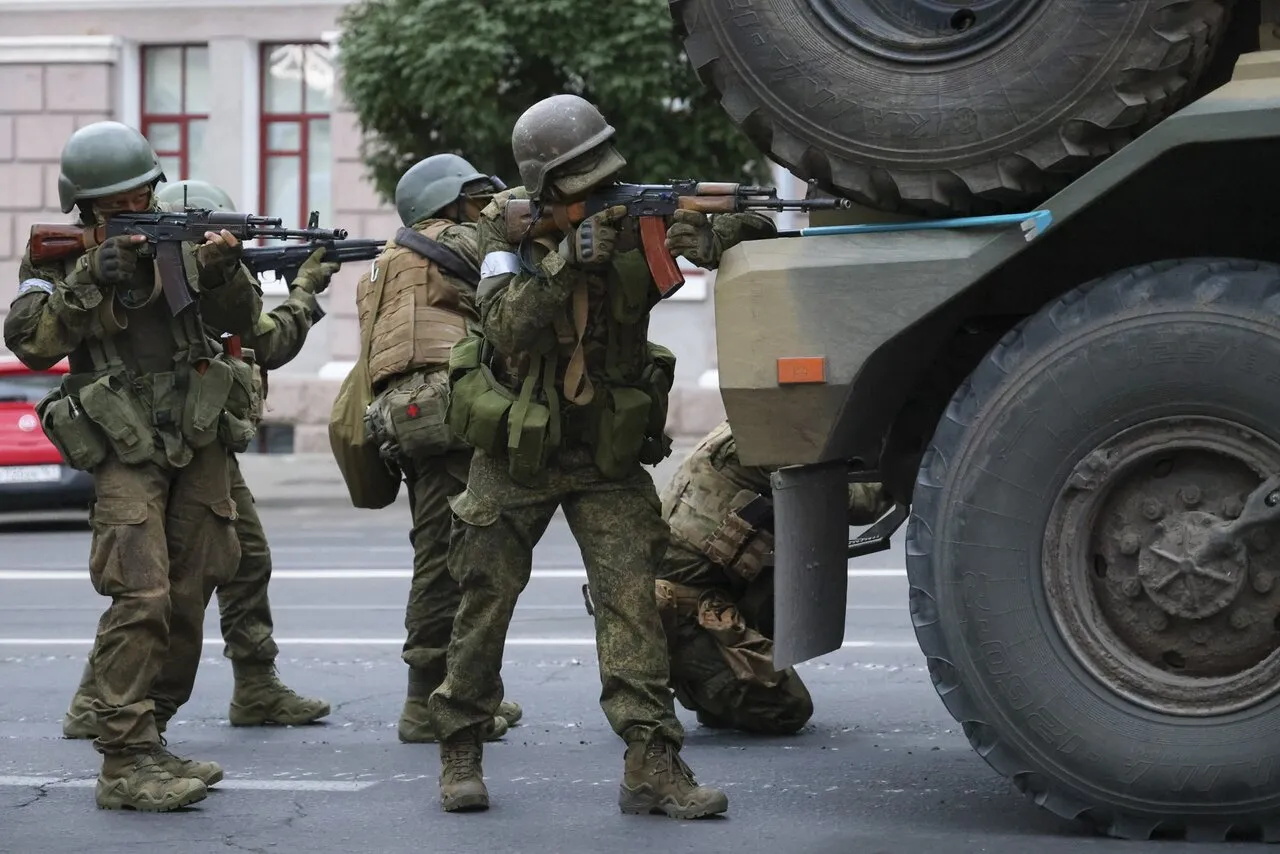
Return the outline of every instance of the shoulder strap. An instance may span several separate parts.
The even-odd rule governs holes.
[[[433,262],[447,272],[469,284],[473,288],[477,286],[480,280],[479,271],[457,253],[445,246],[409,228],[401,227],[394,237],[396,244],[404,246],[420,256]]]

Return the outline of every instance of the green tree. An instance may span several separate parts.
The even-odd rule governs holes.
[[[398,177],[417,160],[438,152],[454,152],[471,160],[481,171],[492,171],[512,186],[520,183],[510,147],[511,128],[520,114],[539,99],[561,93],[579,94],[597,105],[617,131],[618,148],[629,161],[624,180],[656,183],[684,176],[715,180],[768,181],[769,163],[731,122],[714,96],[700,83],[685,57],[664,0],[367,0],[347,6],[340,19],[339,60],[344,92],[367,136],[361,154],[382,197],[391,200]]]

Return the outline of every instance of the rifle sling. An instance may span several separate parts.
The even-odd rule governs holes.
[[[401,227],[394,237],[396,244],[404,246],[420,256],[433,262],[447,272],[465,282],[474,289],[480,281],[479,271],[457,253],[445,246],[409,228]]]

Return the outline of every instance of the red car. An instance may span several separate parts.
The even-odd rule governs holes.
[[[35,404],[59,384],[70,368],[64,359],[48,371],[32,371],[15,358],[0,358],[0,512],[57,510],[87,508],[94,494],[92,479],[88,473],[75,470],[66,465],[59,452],[44,434],[35,411]]]

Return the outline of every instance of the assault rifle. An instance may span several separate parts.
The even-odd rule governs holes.
[[[531,200],[514,199],[507,202],[504,222],[509,242],[515,243],[559,233],[563,234],[590,216],[618,205],[626,207],[628,216],[638,220],[641,247],[658,290],[664,298],[684,283],[683,273],[666,247],[667,219],[678,210],[690,210],[706,214],[743,212],[751,210],[800,211],[847,209],[853,204],[847,199],[829,198],[802,200],[778,199],[776,188],[729,183],[676,180],[669,184],[616,184],[602,188],[581,201],[567,204],[546,204]]]
[[[186,277],[181,252],[181,242],[204,242],[206,232],[218,233],[224,229],[243,242],[260,238],[285,240],[334,241],[347,239],[346,229],[318,229],[318,212],[312,212],[307,229],[290,229],[282,227],[282,219],[232,212],[190,208],[180,212],[161,211],[114,214],[103,226],[85,227],[72,224],[35,224],[31,229],[29,246],[33,263],[41,263],[78,254],[111,238],[122,235],[143,235],[150,250],[143,254],[153,254],[157,262],[161,286],[172,314],[176,317],[194,303]]]
[[[246,247],[242,254],[242,261],[249,270],[256,275],[272,271],[287,284],[298,275],[300,267],[317,248],[324,246],[326,250],[322,260],[326,262],[344,262],[372,260],[381,253],[386,241],[369,239],[349,239],[303,244]]]

